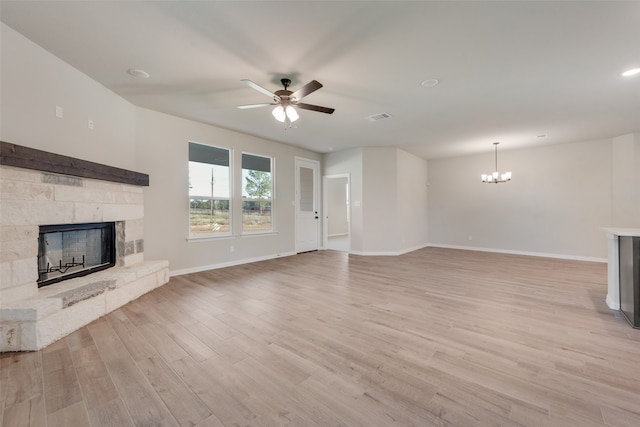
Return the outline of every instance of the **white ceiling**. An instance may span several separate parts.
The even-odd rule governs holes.
[[[520,2],[473,2],[261,1],[1,1],[0,17],[3,22],[136,105],[321,152],[361,146],[396,146],[427,159],[493,151],[492,141],[501,141],[500,149],[598,139],[640,131],[640,77],[622,78],[617,73],[640,65],[640,2]],[[270,102],[266,96],[240,83],[245,78],[274,91],[281,88],[279,78],[290,77],[293,90],[314,79],[325,85],[302,102],[336,108],[334,115],[302,110],[295,129],[286,130],[270,115],[270,108],[239,110],[236,105]],[[139,67],[152,75],[149,79],[136,79],[125,71]],[[393,116],[389,119],[371,123],[364,118],[385,111]],[[422,80],[437,79],[441,82],[432,88],[421,87]]]

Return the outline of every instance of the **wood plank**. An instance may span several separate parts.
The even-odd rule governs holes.
[[[215,415],[211,415],[211,416],[204,420],[203,420],[195,425],[193,426],[196,427],[224,427],[224,425]]]
[[[89,331],[86,327],[83,327],[78,330],[74,332],[66,337],[67,344],[73,355],[73,353],[86,347],[90,347],[94,348],[95,346],[93,339]]]
[[[209,327],[199,322],[194,324],[190,325],[189,329],[202,342],[210,348],[217,354],[221,356],[229,362],[234,363],[248,357],[246,353],[230,339],[226,339],[220,336]]]
[[[287,425],[289,421],[299,418],[308,421],[308,425],[315,425],[325,426],[332,425],[345,425],[337,414],[329,408],[316,402],[314,398],[296,388],[291,388],[288,384],[259,362],[250,357],[236,364],[241,371],[263,387],[271,390],[270,394],[278,396],[279,404],[270,413],[262,417],[268,425],[270,420],[278,425]]]
[[[181,426],[192,426],[204,420],[212,415],[212,414],[198,398],[180,379],[159,356],[150,358],[141,360],[138,365],[160,397]]]
[[[47,427],[90,427],[90,422],[83,402],[79,401],[74,404],[61,409],[56,412],[50,413],[47,416]]]
[[[95,357],[93,363],[85,363],[81,365],[75,365],[76,370],[79,382],[82,386],[83,397],[86,407],[90,409],[101,406],[104,403],[119,399],[120,397],[116,388],[112,381],[106,366],[100,359],[97,349],[92,353]]]
[[[11,353],[4,353],[0,355],[0,425],[1,427],[4,414],[5,402],[7,394],[8,382],[8,378],[9,366],[11,358]]]
[[[185,358],[172,362],[170,366],[186,384],[208,408],[224,425],[244,425],[249,423],[255,419],[256,415],[249,409],[248,405],[229,392],[218,380],[216,373],[207,370],[199,363],[194,360],[190,357]],[[217,368],[226,371],[230,366],[223,363]]]
[[[201,362],[206,360],[213,356],[215,352],[201,340],[188,329],[180,324],[178,323],[168,323],[162,326],[164,330],[170,338],[174,340],[185,352],[197,361]]]
[[[157,425],[178,426],[177,422],[148,381],[114,331],[104,317],[92,323],[88,326],[101,356],[104,361],[110,376],[134,424],[139,425]]]
[[[46,420],[44,395],[38,395],[28,400],[24,400],[13,404],[5,408],[3,419],[3,426],[12,427],[40,427],[46,425]]]
[[[123,357],[123,358],[110,361],[106,364],[115,385],[135,425],[151,425],[178,426],[178,423],[139,369],[135,364],[131,358]]]
[[[100,406],[93,407],[88,409],[90,423],[92,427],[124,427],[135,426],[123,402],[119,399],[116,400],[111,400],[101,404]]]
[[[177,343],[160,327],[154,323],[148,323],[138,327],[138,329],[144,337],[154,348],[158,349],[160,356],[168,362],[171,362],[188,356],[188,353]]]
[[[47,349],[42,352],[44,383],[45,402],[48,415],[58,412],[82,401],[82,393],[70,352],[66,345],[56,350],[50,351]],[[70,416],[75,419],[77,410],[72,410]],[[66,343],[62,339],[60,342]]]
[[[42,352],[32,352],[30,353],[24,353],[8,354],[9,358],[5,360],[6,378],[6,397],[5,395],[3,422],[4,425],[24,425],[24,421],[16,418],[25,415],[30,416],[27,420],[27,426],[30,419],[40,419],[44,422],[44,413],[45,409],[44,400],[43,378],[42,363]]]
[[[148,342],[125,313],[119,309],[108,314],[105,318],[127,350],[134,360],[138,361],[143,359],[152,357],[158,354],[157,350]]]

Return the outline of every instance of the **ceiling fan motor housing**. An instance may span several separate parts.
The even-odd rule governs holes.
[[[291,80],[287,78],[281,78],[281,82],[284,87],[284,90],[278,90],[274,92],[276,96],[275,102],[284,105],[290,104],[295,100],[289,97],[293,92],[287,89],[291,83]]]
[[[287,90],[279,90],[275,92],[276,97],[276,102],[283,104],[292,102],[294,98],[290,98],[290,95],[294,92]]]

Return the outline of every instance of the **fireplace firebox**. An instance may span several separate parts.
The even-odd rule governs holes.
[[[104,222],[102,223],[68,224],[60,225],[48,225],[39,227],[38,251],[38,287],[42,287],[71,278],[85,275],[114,266],[116,259],[115,222]]]

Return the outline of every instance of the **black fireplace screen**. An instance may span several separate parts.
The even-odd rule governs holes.
[[[83,276],[93,272],[108,268],[115,265],[115,223],[111,222],[101,223],[73,224],[40,226],[40,232],[38,242],[38,287],[49,285],[69,278]]]

